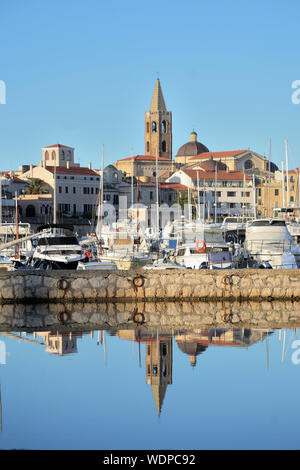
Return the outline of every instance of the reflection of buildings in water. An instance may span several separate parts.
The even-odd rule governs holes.
[[[77,339],[82,337],[84,333],[80,332],[65,332],[61,333],[57,332],[46,331],[44,332],[34,332],[33,335],[35,339],[38,336],[42,338],[46,346],[46,352],[53,354],[56,354],[61,356],[69,354],[73,354],[78,352],[77,347]],[[93,332],[91,332],[91,337],[93,337]]]
[[[190,332],[177,333],[176,338],[176,342],[180,350],[184,353],[190,355],[190,363],[192,366],[196,366],[197,356],[201,354],[210,346],[235,347],[247,347],[259,341],[263,341],[267,335],[273,332],[273,330],[259,330],[244,328],[237,329],[218,328],[214,329],[204,329],[194,330]]]
[[[142,330],[136,329],[138,330],[118,330],[117,337],[139,343],[145,343],[146,347],[146,381],[147,385],[151,385],[153,397],[154,399],[158,414],[160,415],[167,388],[168,385],[172,384],[172,363],[173,359],[172,338],[173,335],[168,331],[164,332],[163,331],[157,332]]]

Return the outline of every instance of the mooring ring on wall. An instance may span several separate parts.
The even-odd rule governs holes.
[[[144,284],[144,277],[141,275],[134,277],[132,281],[134,288],[142,287]]]
[[[231,324],[233,315],[232,313],[226,314],[228,313],[224,314],[223,319],[223,320],[225,323],[229,323],[230,322]]]
[[[223,283],[226,285],[232,285],[233,283],[232,276],[228,276],[228,275],[223,278]]]
[[[135,312],[133,315],[133,321],[138,324],[140,324],[144,323],[145,319],[144,314],[142,313]]]
[[[71,319],[71,316],[69,312],[65,311],[61,312],[58,312],[57,317],[58,321],[63,324],[64,324],[69,320]]]
[[[59,279],[57,282],[57,288],[59,289],[66,290],[69,286],[70,284],[68,280],[64,279]]]

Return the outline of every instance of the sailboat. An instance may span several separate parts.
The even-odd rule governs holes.
[[[104,144],[102,150],[102,156],[101,171],[99,192],[98,215],[98,221],[95,235],[94,240],[96,256],[96,259],[92,257],[88,258],[88,262],[80,262],[78,265],[77,270],[116,270],[118,265],[111,260],[106,260],[102,258],[102,250],[103,252],[102,243],[102,225],[103,197],[103,191],[104,169]],[[87,253],[92,254],[89,250]],[[81,243],[86,243],[86,240]]]
[[[102,236],[102,231],[103,219],[102,215],[103,207],[103,172],[104,152],[103,150],[102,161],[102,172],[98,218],[98,222],[96,231],[99,242],[99,251],[98,260],[102,263],[113,263],[121,270],[138,269],[147,264],[151,260],[148,254],[139,251],[139,242],[135,248],[134,239],[134,235],[124,227],[122,231],[119,226],[116,232],[112,232],[109,234],[108,249],[104,254],[101,246]],[[139,240],[139,226],[138,215],[137,218],[137,235]]]

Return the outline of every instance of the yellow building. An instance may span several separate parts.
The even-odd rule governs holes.
[[[141,181],[148,182],[156,178],[156,156],[150,156],[138,155],[118,160],[115,164],[115,167],[120,171],[124,173],[129,177],[133,176],[138,177]],[[163,173],[169,174],[174,171],[174,163],[168,158],[162,157],[158,157],[157,162],[158,177]]]
[[[297,169],[288,171],[288,185],[287,180],[286,172],[284,172],[284,177],[282,183],[282,171],[275,171],[275,178],[270,180],[268,178],[264,178],[263,182],[257,186],[256,190],[257,212],[257,216],[262,218],[271,217],[278,214],[276,212],[276,208],[293,208],[300,207],[299,191],[299,169]],[[299,217],[300,213],[300,210],[294,210],[296,211],[291,215]],[[284,191],[282,191],[283,183],[284,185]]]

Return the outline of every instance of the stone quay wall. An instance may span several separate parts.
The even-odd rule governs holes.
[[[220,270],[212,271],[178,270],[114,271],[17,271],[0,273],[0,303],[34,303],[69,302],[133,302],[140,301],[154,302],[238,300],[293,300],[300,300],[300,270],[252,270]]]
[[[127,303],[123,302],[109,303],[73,302],[32,304],[0,304],[0,331],[21,330],[31,332],[36,330],[45,331],[76,331],[120,329],[129,329],[164,330],[168,329],[182,331],[204,328],[239,328],[243,327],[256,329],[265,328],[295,328],[300,326],[300,302],[269,301],[265,300],[260,302],[255,301],[231,302],[226,301],[196,302],[133,302]]]

